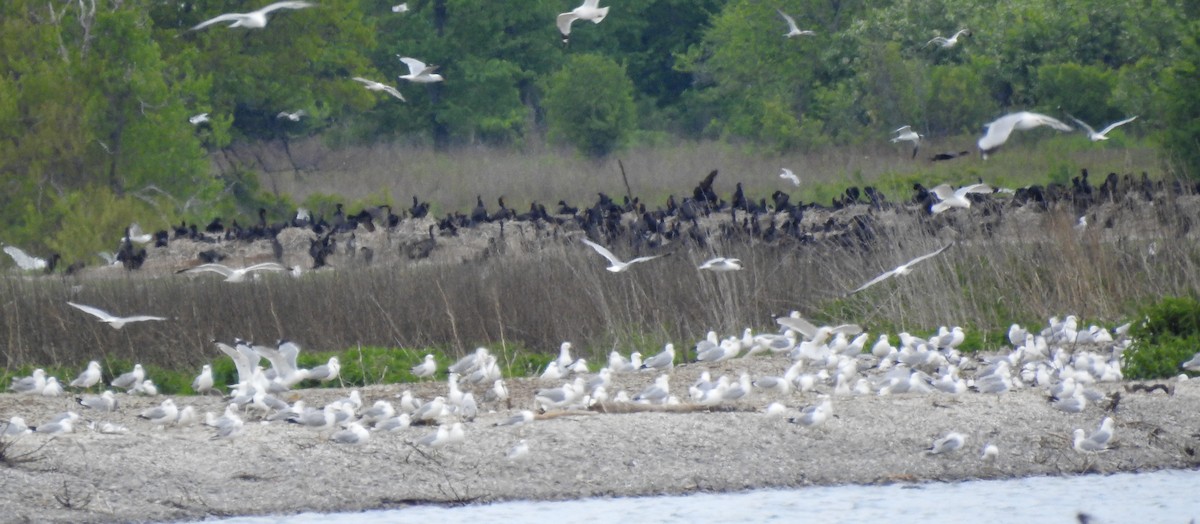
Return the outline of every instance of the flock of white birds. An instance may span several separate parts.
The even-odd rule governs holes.
[[[267,425],[289,423],[310,428],[332,443],[362,445],[378,434],[385,434],[418,425],[438,426],[427,434],[410,440],[411,445],[439,449],[466,440],[466,428],[483,408],[501,412],[514,406],[526,408],[496,425],[515,426],[533,423],[541,413],[625,404],[663,406],[692,405],[701,408],[725,405],[743,406],[806,427],[821,426],[834,415],[834,398],[853,395],[1000,395],[1023,388],[1044,391],[1052,408],[1065,413],[1080,413],[1107,398],[1095,384],[1121,381],[1122,354],[1129,345],[1128,324],[1109,330],[1095,325],[1083,327],[1074,316],[1050,319],[1049,326],[1035,333],[1015,324],[1008,330],[1009,350],[984,356],[964,354],[958,350],[966,335],[962,328],[940,328],[937,334],[925,339],[905,333],[872,337],[856,325],[816,326],[795,314],[777,319],[779,331],[755,334],[748,328],[739,336],[721,338],[713,331],[694,346],[695,367],[768,354],[786,355],[791,363],[777,375],[712,377],[706,370],[684,391],[671,390],[671,376],[679,356],[671,343],[656,355],[610,353],[604,367],[592,373],[585,359],[573,357],[571,343],[563,342],[559,354],[535,380],[556,385],[535,390],[532,398],[512,399],[495,356],[483,346],[447,368],[446,393],[425,401],[408,391],[367,405],[359,391],[319,407],[281,400],[281,395],[305,380],[327,382],[339,379],[340,365],[336,357],[310,370],[298,366],[299,345],[282,340],[274,348],[238,340],[232,345],[215,342],[217,348],[234,361],[239,379],[229,387],[225,412],[199,414],[179,398],[170,398],[138,415],[148,425],[162,427],[207,426],[216,440],[240,436],[247,419]],[[129,428],[98,420],[121,407],[119,389],[130,395],[156,395],[156,389],[140,364],[111,380],[103,393],[76,397],[84,413],[65,412],[29,427],[21,416],[11,417],[0,434],[12,436],[30,433],[54,435],[73,432],[84,420],[91,431],[124,434]],[[1076,428],[1072,448],[1085,455],[1106,451],[1114,438],[1114,420],[1106,416],[1094,430]],[[61,396],[67,393],[59,381],[38,368],[31,376],[14,379],[8,390],[21,395]],[[931,443],[925,454],[951,454],[969,445],[967,433],[951,432]],[[89,391],[101,384],[101,365],[94,361],[65,387]],[[639,390],[620,389],[618,375],[655,373],[653,382]],[[217,393],[210,365],[205,365],[191,386],[199,395]],[[421,379],[437,376],[440,370],[432,354],[410,370]],[[979,449],[982,460],[994,460],[1000,450],[989,441]],[[529,454],[528,442],[518,441],[508,455],[515,459]],[[1200,353],[1181,366],[1188,371],[1200,371]],[[799,400],[815,398],[815,403],[796,409]]]

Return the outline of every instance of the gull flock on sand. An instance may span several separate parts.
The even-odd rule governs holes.
[[[1077,317],[1051,318],[1040,331],[1013,324],[1003,349],[985,355],[960,350],[968,335],[962,327],[944,326],[926,338],[903,332],[870,334],[856,324],[816,325],[794,313],[775,319],[777,328],[755,333],[751,328],[723,337],[713,331],[677,351],[673,342],[649,357],[612,350],[605,365],[596,372],[565,343],[536,378],[505,379],[497,356],[483,346],[442,370],[432,353],[410,369],[413,376],[430,382],[439,394],[422,400],[408,390],[385,398],[366,398],[357,388],[324,405],[307,405],[298,386],[343,384],[338,357],[308,369],[299,366],[300,344],[282,339],[270,347],[245,340],[213,341],[214,354],[232,359],[237,377],[227,384],[216,383],[211,363],[203,365],[191,386],[198,394],[223,393],[223,409],[201,413],[183,396],[173,396],[140,410],[130,428],[105,420],[136,396],[157,397],[158,388],[140,363],[104,384],[102,367],[96,360],[65,386],[42,369],[13,379],[7,390],[16,396],[65,397],[68,389],[77,391],[76,408],[34,422],[17,413],[1,423],[3,438],[69,438],[72,433],[85,431],[136,438],[146,431],[204,431],[211,439],[237,446],[245,435],[294,428],[311,433],[314,444],[359,449],[378,439],[397,439],[416,449],[448,454],[469,445],[480,413],[498,416],[493,426],[512,433],[503,456],[511,462],[547,455],[536,439],[537,425],[559,412],[739,408],[779,420],[781,431],[823,432],[836,437],[840,424],[838,403],[853,397],[928,396],[935,403],[963,395],[992,395],[998,400],[1015,391],[1036,391],[1045,396],[1046,414],[1070,421],[1074,432],[1055,441],[1060,450],[1091,460],[1119,448],[1126,425],[1099,404],[1118,405],[1119,394],[1104,387],[1122,381],[1122,355],[1130,345],[1129,324],[1112,329],[1082,325]],[[922,444],[892,443],[892,451],[925,460],[978,460],[982,466],[1007,457],[1030,456],[1029,450],[998,448],[984,428],[951,426],[926,428]],[[993,120],[977,144],[984,158],[1000,149],[1015,132],[1044,127],[1066,132],[1073,128],[1048,115],[1020,111]],[[192,31],[228,21],[230,28],[265,29],[270,13],[316,7],[312,2],[284,1],[247,13],[226,13],[191,27]],[[934,214],[970,207],[972,194],[993,192],[982,182],[956,189],[943,184],[930,191],[939,201],[929,209]],[[185,273],[215,272],[234,284],[262,273],[295,270],[273,262],[235,268],[211,262],[179,271]],[[93,306],[70,302],[66,304],[118,329],[143,329],[172,319],[148,315],[120,317]],[[555,24],[566,44],[574,21],[602,22],[610,11],[596,0],[588,1],[558,16]],[[612,279],[624,278],[635,264],[650,263],[661,255],[635,257],[625,262],[601,244],[583,238],[581,242],[607,260]],[[877,276],[848,293],[857,293],[909,272],[953,246],[947,244]],[[409,72],[397,78],[414,83],[443,82],[444,78],[418,59],[401,57]],[[774,366],[769,372],[711,376],[723,365],[758,360]],[[3,249],[23,271],[43,270],[51,264],[10,245]],[[714,256],[696,269],[724,274],[744,268],[741,259]],[[361,77],[350,77],[369,89],[405,100],[395,87]],[[972,33],[965,30],[926,43],[948,50]],[[1098,133],[1072,116],[1094,142],[1137,117],[1110,124]],[[913,157],[923,135],[904,125],[892,140],[914,142]],[[793,17],[778,11],[788,25],[787,37],[816,35],[799,29]],[[515,379],[538,385],[519,399],[510,390]],[[699,372],[695,382],[679,384],[680,369]],[[1180,366],[1187,371],[1200,371],[1199,353]],[[151,241],[131,228],[123,243]],[[307,113],[301,109],[277,115],[295,122]],[[786,168],[780,176],[797,186],[800,180]],[[194,125],[208,121],[208,112],[190,118]],[[390,8],[397,13],[408,13],[407,3]],[[928,261],[921,270],[936,271]]]

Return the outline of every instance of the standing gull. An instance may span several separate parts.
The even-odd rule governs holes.
[[[426,354],[422,363],[412,367],[410,370],[413,375],[420,378],[431,377],[437,372],[437,362],[432,354]]]
[[[162,317],[143,315],[139,315],[127,317],[117,317],[95,307],[68,302],[69,305],[87,313],[97,317],[100,321],[108,324],[115,329],[121,329],[125,324],[134,322],[147,321],[157,321],[168,320]]]
[[[606,17],[609,7],[599,8],[599,0],[584,0],[583,4],[569,12],[565,13],[559,14],[556,21],[558,28],[562,36],[562,41],[565,46],[568,42],[572,23],[577,20],[586,20],[598,24]]]
[[[90,361],[86,370],[81,373],[78,377],[68,384],[72,387],[88,389],[100,382],[101,376],[101,367],[97,361]]]
[[[268,22],[267,14],[280,9],[299,9],[311,7],[316,5],[306,1],[284,1],[271,4],[256,11],[245,13],[226,13],[203,22],[191,28],[191,30],[198,30],[214,24],[230,21],[234,22],[227,27],[264,28]]]
[[[951,432],[944,437],[934,441],[929,449],[924,452],[929,455],[934,455],[952,452],[961,448],[964,444],[966,440],[966,436],[956,432]]]
[[[648,261],[663,256],[663,255],[644,256],[635,258],[626,262],[619,259],[610,251],[606,248],[583,237],[581,241],[590,247],[609,261],[611,265],[606,268],[609,272],[617,273],[625,271],[632,265],[636,263]]]
[[[897,267],[878,276],[847,294],[849,295],[854,294],[891,277],[906,275],[912,271],[912,266],[922,261],[935,256],[939,254],[954,244],[952,243],[946,245],[931,253],[913,259]]]

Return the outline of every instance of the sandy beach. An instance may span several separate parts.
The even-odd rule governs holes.
[[[435,451],[410,444],[435,428],[418,425],[393,432],[375,432],[364,446],[330,443],[327,432],[284,423],[247,422],[242,436],[214,441],[211,427],[156,427],[136,415],[164,398],[118,395],[122,406],[114,414],[81,410],[72,396],[49,398],[0,394],[0,417],[23,416],[32,426],[70,408],[82,414],[85,421],[125,426],[127,434],[103,434],[83,426],[64,436],[23,435],[7,451],[11,458],[30,453],[30,461],[0,465],[0,499],[9,522],[108,522],[192,520],[220,516],[379,509],[422,503],[480,503],[499,500],[630,496],[849,483],[917,482],[1185,468],[1200,466],[1200,381],[1165,382],[1170,393],[1135,391],[1131,382],[1096,385],[1110,399],[1091,403],[1083,413],[1066,414],[1051,408],[1043,390],[1027,389],[996,395],[973,393],[834,396],[834,418],[815,429],[787,422],[797,409],[815,402],[817,391],[775,397],[759,393],[713,412],[616,414],[587,411],[547,414],[521,427],[495,426],[522,408],[533,408],[533,390],[558,385],[535,379],[510,380],[511,404],[481,404],[479,418],[466,424],[466,442]],[[787,365],[786,357],[773,356],[677,367],[671,377],[672,391],[682,395],[704,368],[718,374],[768,374]],[[1091,432],[1106,415],[1116,420],[1114,449],[1098,454],[1082,454],[1072,449],[1071,434],[1077,427]],[[446,392],[445,381],[361,387],[364,403],[391,400],[406,388],[425,400]],[[933,456],[924,454],[931,441],[953,430],[967,435],[966,445],[955,453]],[[292,391],[290,397],[318,406],[349,394],[342,388]],[[214,396],[176,398],[177,405],[220,414],[225,401]],[[618,386],[634,393],[653,381],[654,373],[615,375]],[[513,462],[506,457],[507,449],[524,438],[531,453]],[[776,399],[789,407],[787,415],[772,418],[761,411]],[[1001,450],[995,462],[982,461],[979,450],[988,442]],[[1111,410],[1113,393],[1120,393],[1115,411]]]

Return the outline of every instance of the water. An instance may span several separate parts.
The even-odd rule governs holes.
[[[388,524],[400,522],[468,522],[472,524],[496,522],[611,523],[636,522],[679,523],[710,522],[793,522],[850,523],[873,522],[1008,522],[1060,524],[1076,522],[1077,511],[1089,514],[1096,523],[1152,522],[1161,524],[1200,521],[1200,470],[1172,470],[1147,473],[1058,477],[1035,477],[1009,480],[875,486],[856,485],[756,491],[735,493],[539,502],[520,501],[457,507],[424,506],[346,514],[304,514],[284,516],[238,518],[216,521],[228,524]]]

